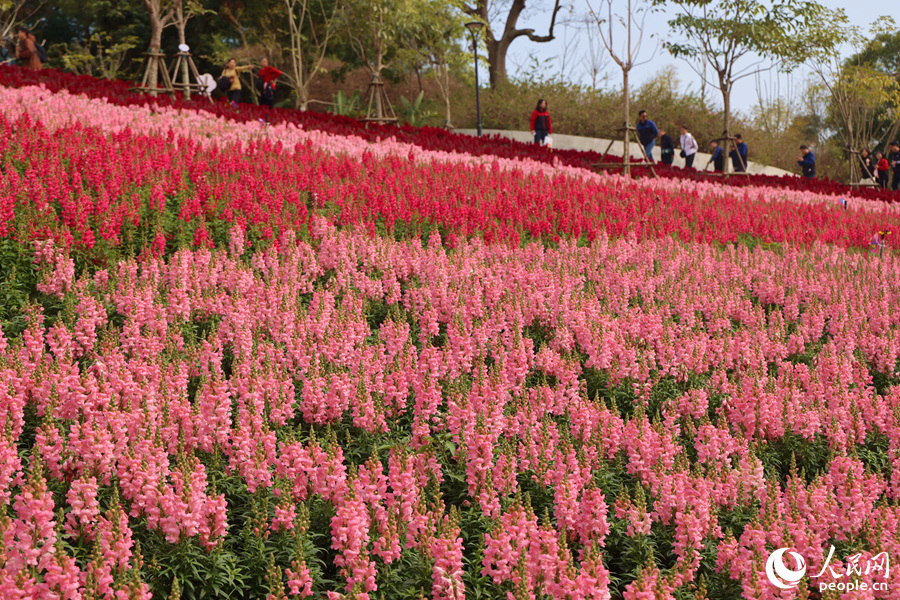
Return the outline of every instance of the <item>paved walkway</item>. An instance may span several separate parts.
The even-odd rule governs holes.
[[[609,144],[609,140],[568,135],[553,134],[553,147],[557,149],[567,149],[589,151],[604,152]],[[533,143],[533,136],[527,131],[511,131],[483,129],[483,135],[497,135],[522,142]],[[777,176],[786,175],[798,176],[797,174],[777,168],[752,162],[748,163],[748,172],[755,174],[773,175]],[[698,152],[694,161],[694,168],[701,170],[706,166],[708,171],[714,170],[710,162],[711,154]],[[615,141],[610,149],[609,154],[617,156],[623,156],[623,141]],[[641,156],[640,146],[632,141],[631,145],[631,155],[636,158]],[[455,129],[454,132],[467,135],[476,135],[476,129]],[[684,160],[676,153],[674,160],[674,166],[684,167]],[[660,161],[660,150],[658,146],[654,148],[653,155],[654,160]]]

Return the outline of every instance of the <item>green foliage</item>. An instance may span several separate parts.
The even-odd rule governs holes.
[[[841,146],[848,145],[856,149],[881,147],[896,136],[900,127],[900,74],[896,69],[896,59],[889,54],[900,41],[892,19],[884,18],[865,31],[855,25],[841,28],[841,34],[856,51],[850,58],[844,59],[835,51],[823,51],[816,54],[812,68],[818,76],[822,87],[829,94],[825,116],[826,122],[833,132],[834,141]]]
[[[424,90],[420,92],[414,101],[410,102],[405,96],[401,96],[401,108],[400,110],[401,120],[405,120],[409,125],[416,127],[427,124],[430,120],[436,116],[434,112],[428,108],[427,102],[423,103],[424,99]]]
[[[181,589],[181,597],[186,600],[195,599],[222,599],[239,597],[246,592],[249,576],[247,567],[240,562],[245,558],[234,553],[233,544],[225,544],[208,553],[195,542],[184,542],[174,545],[168,544],[158,535],[153,536],[144,536],[145,541],[142,545],[147,553],[149,578],[144,579],[159,598],[178,581]]]
[[[105,79],[117,79],[125,64],[130,51],[140,46],[141,42],[136,36],[124,36],[117,40],[108,34],[94,33],[88,39],[80,42],[73,42],[61,48],[57,45],[51,47],[51,52],[58,53],[65,68],[72,72],[95,76]]]
[[[880,31],[860,50],[846,59],[844,65],[849,66],[862,64],[884,73],[900,75],[900,30]]]
[[[38,273],[32,260],[34,254],[24,245],[8,237],[0,238],[0,325],[4,335],[8,337],[19,335],[25,328],[27,324],[25,307],[37,296]]]
[[[40,15],[46,18],[43,36],[46,40],[51,66],[108,78],[126,78],[134,76],[138,72],[140,53],[146,48],[149,38],[148,18],[141,0],[91,0],[86,2],[78,0],[54,0],[52,10],[45,3]]]
[[[798,2],[791,0],[768,2],[757,0],[727,0],[711,3],[706,0],[654,0],[654,6],[676,6],[680,11],[668,24],[679,39],[665,41],[663,45],[672,55],[708,62],[712,67],[732,80],[737,78],[741,72],[727,68],[737,60],[750,53],[776,61],[780,67],[789,70],[803,62],[814,53],[836,47],[841,41],[837,28],[848,20],[842,10],[832,11],[815,2]]]
[[[401,61],[408,57],[411,49],[400,42],[415,36],[420,20],[427,17],[423,0],[344,0],[344,24],[346,28],[349,45],[362,63],[374,74],[378,75],[395,61]]]
[[[358,116],[361,102],[361,96],[359,90],[354,91],[352,95],[348,97],[343,90],[338,90],[338,92],[332,96],[332,102],[328,109],[328,112],[338,115],[354,117]]]

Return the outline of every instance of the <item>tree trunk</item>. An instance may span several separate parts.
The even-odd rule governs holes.
[[[379,68],[373,75],[373,82],[377,81],[382,84],[372,88],[372,93],[374,93],[375,109],[375,118],[380,120],[384,118],[384,108],[382,98],[383,83],[381,80],[381,69]]]
[[[151,33],[151,40],[149,49],[151,54],[158,54],[161,50],[162,22],[158,11],[151,11],[150,15]],[[152,57],[147,57],[150,60],[147,84],[150,89],[151,96],[157,96],[158,72],[159,62]]]
[[[497,89],[497,87],[507,83],[508,79],[506,65],[506,56],[509,46],[509,42],[504,43],[503,40],[495,41],[489,36],[486,40],[487,52],[488,54],[489,82],[492,89]]]
[[[732,171],[732,162],[729,155],[730,141],[729,137],[733,134],[730,130],[730,83],[726,82],[720,75],[720,86],[723,96],[723,123],[724,129],[722,145],[723,157],[723,173],[727,174]]]
[[[453,129],[450,98],[450,92],[449,88],[450,84],[449,77],[449,69],[446,64],[441,68],[441,76],[443,80],[443,85],[441,86],[445,107],[445,128],[449,129]]]
[[[444,102],[445,112],[445,122],[444,127],[448,129],[452,129],[450,95],[449,68],[442,55],[439,60],[434,61],[432,64],[435,74],[435,79],[441,98]]]
[[[381,73],[385,67],[383,60],[384,56],[383,45],[379,44],[376,49],[375,60],[375,64],[372,70],[373,74],[373,81],[377,81],[381,84],[372,89],[375,95],[375,105],[376,117],[378,120],[385,118],[385,108],[383,102],[384,91]]]
[[[310,85],[313,74],[307,75],[302,56],[299,52],[294,55],[293,63],[295,74],[295,108],[303,112],[307,112],[310,98]]]
[[[507,13],[501,36],[495,37],[489,25],[486,32],[485,41],[488,53],[490,88],[495,89],[508,81],[506,65],[506,57],[510,44],[519,37],[526,36],[533,42],[538,43],[551,42],[554,38],[554,28],[557,15],[561,8],[561,0],[555,0],[552,16],[550,21],[548,34],[544,36],[535,35],[534,29],[518,29],[516,24],[525,7],[526,0],[512,0]],[[477,0],[475,7],[466,7],[465,12],[470,15],[477,17],[485,24],[491,21],[488,9],[488,0]]]
[[[181,78],[183,85],[183,92],[184,98],[189,100],[191,96],[189,67],[187,57],[181,57]],[[187,19],[184,18],[183,9],[180,4],[177,13],[177,27],[179,40],[179,44],[186,44],[186,27]],[[174,77],[178,77],[177,73]]]
[[[170,24],[173,17],[173,11],[181,6],[182,0],[171,0],[165,4],[166,11],[164,11],[164,0],[142,0],[148,13],[151,29],[151,34],[149,50],[149,54],[160,54],[163,29]],[[149,61],[146,73],[148,87],[152,96],[156,96],[159,77],[159,61],[148,56]]]
[[[336,24],[337,13],[342,4],[335,2],[332,12],[324,15],[324,20],[321,25],[321,31],[317,31],[317,24],[311,13],[310,0],[282,0],[289,26],[291,50],[290,56],[291,60],[285,82],[295,90],[295,108],[306,112],[310,101],[310,86],[321,68],[322,62],[327,54],[328,44]]]
[[[295,109],[306,111],[308,106],[308,81],[305,75],[305,69],[303,53],[300,45],[303,37],[301,31],[306,13],[305,3],[300,3],[300,20],[298,24],[295,12],[296,2],[289,0],[284,0],[284,5],[290,28],[290,38],[291,42],[290,63],[293,79],[293,85],[296,96],[294,105]]]
[[[294,48],[291,53],[291,65],[293,73],[294,85],[296,95],[295,98],[295,108],[303,111],[307,111],[308,99],[308,88],[304,76],[304,68],[302,55],[298,49]],[[299,32],[295,35],[299,36]]]
[[[630,176],[631,172],[630,141],[631,137],[630,124],[630,104],[629,81],[629,68],[623,68],[623,102],[624,106],[623,147],[624,173],[626,176]]]
[[[857,148],[856,137],[857,137],[854,132],[853,124],[852,113],[849,113],[849,117],[847,121],[848,133],[848,141],[849,145],[853,148]]]
[[[295,108],[303,112],[308,111],[309,95],[308,90],[308,86],[304,85],[300,85],[295,90],[296,94],[295,103]]]

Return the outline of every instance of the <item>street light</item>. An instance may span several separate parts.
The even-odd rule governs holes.
[[[475,60],[475,76],[476,98],[477,124],[477,134],[480,138],[482,134],[482,127],[480,107],[480,101],[478,77],[477,33],[478,33],[484,25],[482,22],[473,21],[465,24],[472,34],[474,58]]]

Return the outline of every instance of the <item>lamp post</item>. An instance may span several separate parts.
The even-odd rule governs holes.
[[[476,98],[477,128],[477,134],[480,138],[482,134],[482,127],[480,107],[480,100],[478,76],[477,34],[484,25],[482,22],[474,21],[465,24],[472,34],[474,58],[475,60],[475,76]]]

